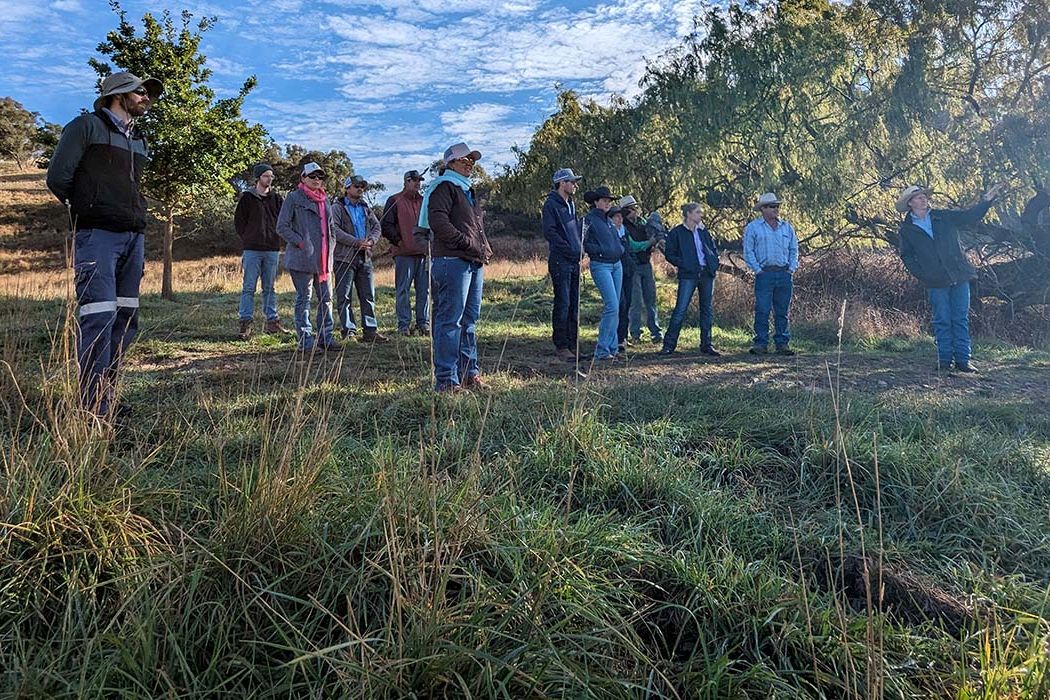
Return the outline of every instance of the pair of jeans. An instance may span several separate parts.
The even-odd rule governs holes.
[[[548,260],[548,269],[554,292],[552,311],[552,340],[556,350],[567,349],[576,350],[578,337],[578,322],[580,269],[579,261],[571,261],[559,256],[551,256]]]
[[[277,321],[278,317],[275,284],[278,271],[279,251],[266,251],[244,250],[242,254],[242,262],[243,278],[239,309],[239,320],[244,321],[252,321],[254,313],[254,302],[257,283],[261,280],[263,308],[266,321]]]
[[[433,305],[432,330],[435,386],[439,389],[459,384],[463,381],[479,375],[476,327],[480,314],[483,288],[483,265],[456,257],[438,257],[433,260],[431,277],[433,286],[432,293]]]
[[[633,293],[634,276],[636,267],[634,261],[627,263],[621,261],[621,283],[619,291],[619,305],[617,329],[617,339],[619,344],[625,343],[628,336],[629,318]]]
[[[648,330],[654,340],[660,339],[662,335],[657,312],[655,277],[651,263],[639,263],[635,269],[631,304],[629,314],[629,328],[631,337],[638,340],[641,335],[641,316],[643,303],[646,313]]]
[[[378,327],[375,311],[373,266],[371,261],[359,254],[351,261],[335,261],[334,273],[335,279],[335,308],[343,336],[357,331],[353,312],[351,294],[352,289],[356,289],[357,296],[361,307],[362,323],[365,335],[375,334]]]
[[[333,334],[334,326],[332,310],[331,277],[322,283],[316,273],[296,271],[289,271],[296,293],[294,312],[294,322],[300,349],[308,350],[314,347],[315,339],[310,319],[311,294],[317,295],[317,341],[322,347],[334,344]]]
[[[943,365],[949,364],[953,359],[957,365],[967,364],[971,356],[971,341],[969,331],[970,282],[966,281],[942,288],[930,288],[928,292],[932,311],[932,326],[937,348],[939,362]]]
[[[592,260],[590,264],[591,275],[603,301],[603,310],[599,326],[597,346],[594,355],[595,359],[602,359],[618,355],[618,339],[617,335],[623,272],[620,262],[610,263],[597,262]]]
[[[754,287],[755,293],[755,308],[754,327],[755,333],[753,345],[757,347],[767,347],[769,339],[769,314],[773,310],[775,332],[774,341],[777,348],[786,347],[790,340],[788,313],[793,289],[792,276],[791,271],[763,271],[756,275]]]
[[[429,329],[429,271],[427,258],[423,256],[405,256],[395,256],[395,304],[398,328],[400,332],[408,331],[412,320],[411,287],[415,286],[415,326],[420,329]]]
[[[664,348],[672,351],[676,348],[681,329],[684,323],[692,296],[696,291],[698,298],[700,333],[700,349],[712,348],[711,332],[713,323],[713,296],[715,277],[702,273],[698,278],[679,278],[675,308],[672,313],[667,332],[664,337]]]
[[[115,232],[99,229],[83,229],[76,231],[74,239],[74,261],[75,289],[79,306],[76,344],[79,369],[80,399],[82,407],[99,415],[109,414],[120,363],[125,352],[137,335],[140,284],[144,269],[144,234],[136,232]]]

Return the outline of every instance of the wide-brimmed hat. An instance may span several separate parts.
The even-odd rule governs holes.
[[[578,182],[584,178],[575,174],[572,169],[568,168],[557,169],[552,177],[552,181],[556,185],[561,182],[569,181],[574,182]]]
[[[482,155],[478,150],[472,150],[464,141],[453,145],[446,149],[443,155],[443,162],[446,166],[450,163],[456,160],[467,157],[476,162],[480,160]]]
[[[631,195],[625,195],[620,198],[618,202],[618,206],[623,209],[630,207],[636,207],[640,205],[635,198]]]
[[[599,199],[609,199],[615,201],[620,199],[620,195],[616,195],[612,194],[609,188],[605,185],[601,185],[594,190],[585,192],[583,196],[585,202],[589,204],[596,202]]]
[[[143,79],[129,72],[117,72],[106,77],[102,83],[100,96],[94,101],[93,109],[98,110],[104,106],[107,98],[116,95],[130,93],[141,87],[146,87],[152,102],[158,99],[163,92],[163,84],[158,79],[150,77]]]
[[[781,200],[772,192],[768,192],[762,194],[758,199],[754,207],[754,210],[760,211],[763,207],[774,204],[780,204]]]
[[[895,209],[901,213],[907,213],[910,209],[909,204],[911,199],[916,195],[922,193],[930,197],[931,189],[918,185],[912,185],[904,188],[898,197],[895,203]]]

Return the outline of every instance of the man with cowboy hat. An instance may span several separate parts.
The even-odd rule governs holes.
[[[558,357],[572,361],[576,359],[577,346],[580,263],[582,255],[581,224],[572,198],[582,177],[577,175],[569,168],[561,168],[554,172],[552,179],[553,186],[542,208],[542,230],[549,247],[548,270],[552,283],[554,295],[552,310],[552,340]]]
[[[782,355],[795,355],[789,347],[790,338],[788,314],[792,293],[792,275],[797,269],[799,264],[797,236],[791,224],[779,216],[781,202],[773,192],[767,192],[760,196],[754,207],[762,215],[745,226],[743,248],[746,265],[755,273],[755,309],[754,326],[755,334],[750,354],[764,354],[768,352],[770,310],[774,312],[775,333],[774,338],[776,353]]]
[[[135,126],[136,118],[143,116],[164,91],[161,82],[152,78],[142,79],[128,72],[117,72],[104,79],[91,113],[84,113],[66,125],[48,168],[47,187],[69,208],[74,236],[74,271],[79,323],[77,337],[81,405],[101,417],[124,413],[113,404],[114,387],[122,356],[137,334],[140,283],[144,267],[144,231],[147,223],[146,202],[140,190],[141,177],[148,160],[147,143]]]
[[[931,190],[918,185],[907,186],[898,197],[894,207],[904,216],[899,228],[899,252],[906,269],[927,289],[932,311],[932,325],[938,352],[938,371],[949,371],[953,366],[956,371],[970,373],[977,371],[970,362],[971,346],[968,321],[970,297],[970,281],[976,277],[976,271],[963,252],[959,240],[959,228],[976,223],[985,215],[1004,185],[998,184],[985,193],[977,206],[961,211],[930,209]]]

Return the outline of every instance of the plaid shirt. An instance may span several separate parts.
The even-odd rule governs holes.
[[[790,223],[781,218],[775,231],[762,217],[752,221],[745,227],[743,245],[745,261],[749,268],[756,273],[761,272],[765,266],[786,266],[792,273],[799,267],[797,235]]]

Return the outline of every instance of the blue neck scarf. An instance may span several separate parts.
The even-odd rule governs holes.
[[[435,190],[437,186],[443,182],[450,182],[461,188],[466,194],[472,205],[474,204],[470,180],[466,177],[448,168],[444,173],[436,178],[428,188],[422,202],[418,224],[419,228],[429,229],[428,210],[428,206],[431,193]]]

